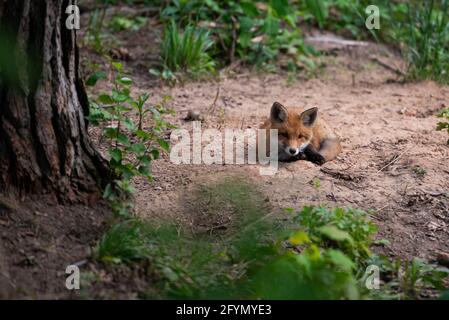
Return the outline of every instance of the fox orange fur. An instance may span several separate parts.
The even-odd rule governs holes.
[[[278,129],[278,159],[281,161],[293,161],[303,159],[308,160],[320,165],[328,161],[334,160],[341,151],[340,139],[326,122],[318,116],[318,108],[313,108],[305,110],[301,108],[287,108],[275,101],[271,109],[270,116],[261,127],[263,129]]]

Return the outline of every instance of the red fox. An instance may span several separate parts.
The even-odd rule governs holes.
[[[278,129],[278,161],[286,161],[307,160],[320,165],[328,161],[335,159],[341,151],[341,146],[339,138],[325,121],[318,118],[318,108],[313,108],[305,110],[298,108],[287,108],[276,101],[272,106],[270,116],[261,127],[261,129]]]

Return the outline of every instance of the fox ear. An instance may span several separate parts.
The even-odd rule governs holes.
[[[274,102],[271,108],[270,117],[271,115],[271,120],[274,122],[284,122],[287,118],[288,114],[287,110],[283,105],[278,102]]]
[[[317,117],[318,112],[318,108],[316,107],[315,107],[305,111],[300,114],[300,118],[303,124],[307,127],[311,127],[315,124]]]

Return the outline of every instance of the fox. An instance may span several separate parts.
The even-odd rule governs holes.
[[[268,129],[278,129],[278,160],[284,162],[288,162],[300,160],[307,160],[319,165],[335,159],[341,151],[341,146],[340,139],[326,122],[318,116],[318,108],[314,107],[306,110],[298,107],[286,107],[278,102],[274,102],[271,108],[269,116],[260,127],[260,129],[267,129],[267,137],[268,135]]]

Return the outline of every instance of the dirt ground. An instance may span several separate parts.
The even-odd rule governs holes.
[[[379,228],[378,238],[388,239],[390,243],[377,249],[390,256],[402,258],[421,257],[432,261],[438,251],[449,252],[449,150],[446,133],[435,131],[437,120],[435,113],[449,103],[449,88],[432,82],[403,83],[399,74],[404,66],[398,54],[386,47],[371,43],[343,42],[330,35],[330,40],[322,35],[309,35],[309,40],[324,53],[320,59],[323,66],[312,76],[301,74],[293,76],[285,72],[277,74],[258,73],[254,70],[235,65],[224,70],[215,78],[202,81],[190,81],[174,86],[164,85],[147,71],[155,62],[157,50],[156,35],[157,25],[150,21],[149,25],[138,32],[125,31],[115,35],[121,42],[114,52],[123,59],[125,69],[133,78],[137,91],[153,93],[152,102],[159,101],[164,94],[173,97],[169,104],[177,113],[167,119],[181,128],[191,129],[193,123],[183,120],[188,110],[196,110],[204,116],[203,128],[256,128],[267,117],[272,103],[278,101],[288,106],[318,107],[320,116],[327,120],[341,137],[343,150],[337,159],[321,166],[305,161],[281,164],[275,176],[261,176],[257,165],[176,165],[170,162],[167,155],[153,164],[154,182],[136,180],[136,214],[157,221],[175,221],[185,226],[195,228],[212,222],[198,221],[193,190],[232,176],[252,183],[264,199],[272,214],[281,217],[285,208],[300,208],[305,205],[348,206],[372,211],[371,216]],[[103,232],[107,215],[105,207],[63,207],[34,202],[20,205],[22,214],[13,216],[10,209],[0,208],[0,289],[0,297],[70,297],[61,284],[65,277],[63,265],[84,260]],[[80,51],[84,64],[102,63],[98,56],[85,48]],[[104,80],[91,90],[90,95],[110,89]],[[120,291],[126,294],[126,288],[122,282]],[[99,144],[99,148],[104,150],[107,146]],[[17,287],[29,289],[18,292]]]
[[[259,74],[245,70],[234,70],[221,76],[219,80],[188,83],[171,88],[145,86],[145,79],[139,79],[139,89],[172,95],[171,107],[179,113],[171,119],[181,128],[191,129],[192,123],[181,120],[188,109],[198,110],[205,118],[202,128],[256,128],[268,115],[271,104],[278,101],[288,106],[318,107],[321,116],[331,123],[342,140],[343,150],[337,159],[322,166],[303,161],[282,164],[275,176],[260,176],[258,166],[242,165],[174,165],[167,158],[154,162],[153,172],[155,179],[154,183],[138,182],[136,202],[138,215],[146,217],[168,219],[192,226],[196,223],[189,196],[196,187],[231,176],[250,181],[264,194],[274,214],[283,214],[283,208],[300,208],[305,205],[350,206],[372,211],[372,217],[379,227],[379,237],[389,240],[390,244],[380,250],[389,255],[399,257],[419,257],[432,260],[437,251],[449,251],[449,171],[448,167],[449,147],[445,144],[448,136],[435,130],[437,119],[434,115],[448,102],[449,88],[440,86],[432,82],[401,83],[396,73],[382,64],[396,68],[401,65],[400,59],[385,47],[369,44],[365,46],[349,46],[325,48],[329,55],[322,58],[325,66],[315,78],[290,80],[287,75]],[[213,114],[208,113],[220,87]]]
[[[305,39],[323,53],[319,61],[323,66],[313,75],[292,75],[282,71],[277,74],[260,73],[237,64],[222,70],[216,78],[200,81],[188,81],[172,86],[164,85],[147,72],[156,62],[158,25],[150,18],[149,27],[133,33],[125,31],[116,35],[130,54],[123,64],[132,77],[139,92],[153,93],[152,102],[158,102],[164,94],[173,97],[169,105],[177,114],[167,118],[180,128],[192,130],[192,123],[183,120],[188,110],[196,110],[205,118],[201,128],[217,128],[223,132],[225,128],[256,128],[268,115],[273,102],[278,101],[287,106],[318,107],[320,116],[332,125],[341,138],[343,150],[336,160],[320,166],[304,161],[281,164],[275,176],[260,176],[258,166],[244,165],[176,165],[170,162],[167,155],[153,164],[154,182],[137,181],[136,212],[144,218],[165,219],[194,227],[198,222],[194,219],[196,207],[193,203],[192,192],[200,186],[231,176],[252,182],[264,195],[274,214],[283,214],[283,208],[300,208],[305,205],[350,206],[372,211],[372,217],[379,227],[379,237],[389,240],[390,244],[381,249],[385,254],[400,257],[420,257],[432,260],[437,251],[449,252],[449,148],[446,134],[435,130],[438,119],[434,115],[448,103],[449,87],[430,82],[407,83],[402,81],[401,73],[405,67],[400,55],[390,48],[375,43],[347,41],[330,34],[310,32]],[[102,81],[91,93],[108,91],[108,84]],[[92,60],[93,55],[86,55]]]

